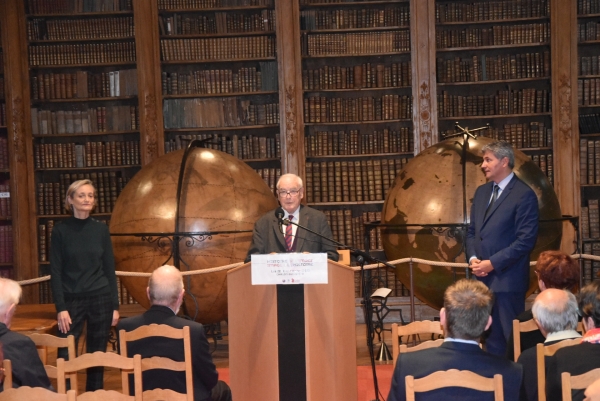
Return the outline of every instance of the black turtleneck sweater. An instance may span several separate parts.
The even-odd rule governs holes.
[[[119,309],[113,250],[107,225],[92,218],[79,219],[72,216],[58,224],[52,229],[50,256],[51,285],[57,312],[66,311],[65,297],[75,298],[106,294],[110,293],[114,311]]]

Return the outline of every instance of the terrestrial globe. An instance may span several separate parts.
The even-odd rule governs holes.
[[[110,234],[139,233],[174,233],[175,223],[179,218],[179,232],[195,233],[206,232],[231,232],[226,234],[215,234],[209,237],[200,235],[183,237],[174,245],[168,237],[155,235],[143,239],[139,236],[112,236],[117,270],[132,272],[150,272],[164,264],[173,264],[172,245],[177,247],[181,258],[181,271],[207,269],[243,261],[250,244],[253,226],[257,218],[278,206],[273,192],[253,169],[239,159],[219,151],[201,148],[195,148],[190,151],[184,171],[178,217],[176,196],[179,174],[184,150],[169,153],[155,160],[140,170],[127,184],[118,198],[110,222]],[[186,292],[185,307],[190,316],[203,323],[214,323],[227,319],[227,297],[226,270],[214,273],[193,275],[183,278]],[[146,291],[148,278],[120,277],[132,297],[145,307],[149,307]]]
[[[479,136],[476,139],[469,139],[465,165],[466,175],[465,185],[463,190],[462,138],[447,139],[426,149],[407,163],[397,177],[385,200],[382,215],[382,223],[393,226],[382,230],[383,247],[388,261],[409,257],[442,262],[466,262],[463,244],[466,232],[460,224],[468,224],[475,189],[487,181],[481,169],[482,157],[481,148],[494,140]],[[465,277],[465,269],[415,263],[413,273],[414,293],[417,298],[435,308],[442,308],[444,290],[455,280]],[[530,158],[520,151],[515,150],[515,174],[533,189],[538,199],[541,220],[561,219],[561,212],[557,197],[546,176]],[[540,222],[538,239],[530,258],[534,261],[543,250],[559,249],[562,235],[562,221]],[[401,264],[396,266],[396,277],[408,288],[410,284],[409,264]],[[533,266],[530,272],[530,294],[538,287]]]

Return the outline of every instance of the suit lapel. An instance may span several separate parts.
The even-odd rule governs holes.
[[[295,248],[296,252],[302,252],[303,242],[304,244],[304,238],[307,232],[299,227],[296,227]],[[308,228],[309,221],[309,217],[304,206],[300,206],[300,218],[298,224]]]
[[[518,179],[515,174],[513,177],[502,191],[500,195],[490,210],[485,217],[484,223],[488,221],[489,219],[494,213],[501,205],[508,196],[510,196],[510,193],[514,187],[517,179]],[[489,192],[489,197],[491,197],[493,184]]]
[[[280,227],[279,223],[275,217],[272,222],[272,227],[276,240],[280,246],[284,253],[286,251],[286,247],[284,235],[282,231],[281,232],[281,227],[286,227],[284,226]]]

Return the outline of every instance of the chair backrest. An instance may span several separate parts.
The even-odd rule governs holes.
[[[65,338],[54,336],[49,334],[35,333],[26,334],[36,345],[41,360],[44,365],[48,377],[52,379],[57,379],[57,367],[48,364],[48,347],[59,348],[67,348],[68,352],[68,356],[70,360],[76,358],[76,350],[74,336],[70,335]],[[73,388],[77,388],[77,374],[70,375],[71,385]]]
[[[520,322],[520,321],[514,318],[513,324],[514,354],[514,361],[517,361],[521,353],[521,333],[534,331],[539,329],[533,318],[524,322]]]
[[[92,392],[85,392],[77,396],[76,399],[78,401],[135,401],[137,396],[130,396],[114,390],[97,390]],[[171,400],[165,397],[162,401],[167,400]]]
[[[12,364],[10,360],[8,359],[4,359],[2,365],[3,370],[4,368],[4,378],[3,383],[4,389],[12,388],[13,384],[12,373]]]
[[[154,393],[157,398],[161,393],[159,390],[169,390],[170,396],[166,399],[173,400],[178,399],[190,401],[194,401],[192,361],[191,350],[190,330],[189,326],[179,329],[166,325],[150,324],[152,325],[142,326],[132,331],[128,332],[124,330],[120,330],[119,334],[121,355],[128,356],[127,343],[150,337],[158,337],[183,340],[184,362],[177,362],[165,357],[156,356],[142,359],[142,371],[154,369],[162,369],[185,372],[186,390],[185,394],[175,392],[169,389],[157,389],[144,391],[144,400],[148,399]],[[156,348],[160,347],[159,341]],[[181,397],[177,396],[179,393]],[[124,380],[127,381],[125,376]]]
[[[427,320],[423,321],[417,321],[404,325],[400,326],[396,323],[392,324],[392,340],[393,364],[395,367],[400,349],[400,337],[421,334],[445,335],[442,327],[440,321],[430,321]]]
[[[438,371],[422,378],[416,379],[412,376],[406,376],[405,380],[406,386],[406,401],[415,401],[415,393],[420,392],[425,392],[448,387],[460,387],[467,388],[479,391],[493,391],[495,401],[504,401],[502,374],[497,374],[492,378],[487,378],[470,371],[462,370],[453,369],[446,371]]]
[[[136,355],[132,358],[128,358],[111,352],[99,352],[87,353],[68,361],[60,357],[57,361],[58,374],[57,381],[58,393],[65,393],[66,389],[66,381],[67,375],[92,367],[109,367],[119,369],[123,372],[134,374],[135,392],[133,397],[129,396],[127,379],[122,382],[123,390],[122,394],[132,400],[138,401],[142,401],[142,387],[141,364],[141,359],[140,355]],[[89,394],[86,396],[91,398],[95,395]]]
[[[545,356],[553,356],[557,350],[566,347],[575,345],[581,343],[581,338],[574,339],[563,340],[548,346],[544,346],[544,344],[536,344],[536,363],[537,367],[538,389],[538,401],[546,401],[546,377]]]
[[[573,376],[568,372],[564,372],[561,374],[562,392],[562,401],[572,401],[572,390],[579,390],[587,388],[590,385],[596,380],[600,378],[600,368],[597,368],[580,375]]]
[[[585,328],[582,321],[579,321],[577,325],[576,331],[577,331],[583,335],[585,334]]]
[[[70,390],[65,394],[59,394],[45,388],[37,387],[22,386],[18,388],[7,388],[2,392],[0,392],[0,401],[76,401],[76,394],[75,390]]]
[[[424,341],[421,343],[412,347],[409,347],[405,344],[401,344],[399,347],[399,354],[417,351],[430,348],[438,347],[444,343],[444,339],[438,339],[436,340],[432,340]]]

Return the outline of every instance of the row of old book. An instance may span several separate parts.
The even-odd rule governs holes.
[[[540,169],[546,176],[549,182],[552,187],[554,183],[553,166],[553,156],[551,152],[546,154],[535,154],[531,156],[533,163],[537,165]]]
[[[317,9],[309,10],[301,10],[300,15],[300,29],[305,30],[326,30],[389,27],[409,27],[409,7],[408,3],[402,4],[395,3],[385,7],[381,7],[353,9],[346,9],[324,10]]]
[[[581,235],[583,239],[600,239],[600,222],[599,199],[588,199],[587,204],[589,205],[581,207],[581,215],[580,219]]]
[[[5,90],[4,77],[2,76],[0,76],[0,100],[4,100],[5,98]],[[0,66],[3,66],[2,61],[2,56],[1,58],[2,53],[0,51]]]
[[[596,21],[583,22],[578,23],[578,42],[593,41],[600,40],[600,23]]]
[[[13,230],[12,225],[8,224],[0,225],[0,263],[13,263]]]
[[[7,126],[6,108],[6,104],[4,103],[0,103],[0,127],[4,127]]]
[[[550,77],[550,54],[547,50],[543,52],[510,54],[488,55],[473,56],[469,58],[465,58],[455,57],[450,59],[440,58],[436,58],[436,77],[438,83],[471,82],[531,78]]]
[[[593,14],[600,13],[600,3],[595,0],[577,0],[577,13],[580,15]]]
[[[242,67],[235,71],[228,69],[195,70],[184,73],[180,72],[168,72],[164,71],[161,73],[162,81],[162,91],[163,95],[195,94],[216,94],[239,93],[248,93],[266,91],[276,91],[278,87],[277,80],[277,65],[273,62],[261,62],[259,68],[255,67]]]
[[[161,57],[162,61],[183,61],[187,62],[196,61],[247,59],[274,58],[276,52],[275,39],[274,35],[266,35],[262,36],[247,36],[183,39],[160,39]]]
[[[404,87],[410,87],[412,83],[412,75],[410,62],[398,62],[400,63],[382,64],[376,64],[366,63],[348,66],[324,66],[318,69],[306,69],[302,71],[303,90],[309,90],[350,89],[375,88]]]
[[[129,11],[133,9],[132,4],[132,0],[27,0],[27,9],[29,14],[62,14],[91,12]]]
[[[60,174],[58,182],[45,182],[36,184],[38,207],[38,213],[41,215],[63,215],[68,214],[64,207],[64,198],[69,185],[74,181],[76,177],[84,177],[92,181],[96,189],[96,201],[95,212],[102,213],[111,213],[118,197],[129,180],[130,179],[118,171],[111,171],[107,172],[94,172],[87,174]]]
[[[323,211],[326,216],[332,231],[333,239],[348,246],[358,249],[363,249],[374,250],[383,249],[382,243],[381,228],[377,227],[369,231],[369,240],[368,249],[365,240],[365,227],[364,223],[378,221],[381,219],[381,212],[363,212],[356,216],[352,216],[352,210],[348,209],[342,209],[338,210],[325,210]]]
[[[322,96],[312,96],[304,98],[304,122],[309,123],[346,122],[377,121],[381,121],[403,119],[408,119],[412,118],[412,96],[406,95],[402,96],[396,95],[384,95],[380,97],[366,96],[368,97],[348,98],[336,97],[330,98]]]
[[[600,55],[593,56],[581,56],[577,58],[578,74],[579,76],[592,75],[600,75]]]
[[[106,132],[115,132],[136,130],[139,125],[139,114],[137,106],[132,106],[125,105],[121,106],[114,106],[91,108],[85,108],[82,110],[62,110],[54,111],[32,108],[31,113],[32,135],[76,134],[80,134]]]
[[[435,7],[436,23],[455,22],[475,22],[510,19],[545,17],[549,16],[550,10],[550,1],[546,0],[503,0],[499,1],[489,1],[465,3],[446,2],[442,3],[436,3]]]
[[[551,128],[547,127],[543,121],[533,121],[528,123],[506,124],[500,127],[491,126],[486,130],[477,133],[485,137],[492,138],[496,140],[503,140],[509,142],[517,149],[532,148],[552,147],[553,141]],[[447,136],[456,134],[456,130],[448,130],[440,133],[442,138]]]
[[[0,277],[5,278],[14,279],[13,274],[13,267],[9,266],[0,266]]]
[[[339,131],[319,131],[308,134],[304,140],[306,157],[348,155],[362,155],[392,153],[413,152],[413,136],[408,127],[402,127],[397,130],[386,128],[363,133],[359,130]]]
[[[437,49],[443,49],[469,47],[494,46],[517,44],[539,44],[548,43],[550,39],[550,25],[547,21],[546,23],[539,23],[508,25],[498,25],[487,28],[448,28],[436,30],[436,45]]]
[[[586,285],[592,282],[600,279],[600,261],[595,260],[583,259],[583,269],[582,273],[583,277],[583,284]],[[583,253],[589,255],[600,256],[600,242],[587,242],[583,244]]]
[[[97,141],[81,143],[34,143],[34,164],[36,169],[67,168],[100,167],[140,165],[140,158],[139,141],[107,141],[105,142]]]
[[[496,94],[467,96],[451,95],[446,91],[442,91],[438,96],[438,113],[439,117],[452,117],[475,116],[525,114],[542,113],[546,113],[551,111],[550,95],[548,90],[539,90],[531,88],[516,90],[498,90]]]
[[[257,173],[263,180],[268,187],[272,190],[274,195],[275,195],[277,181],[278,181],[281,175],[281,168],[269,167],[271,168],[264,168],[254,169]]]
[[[402,158],[346,161],[312,162],[306,162],[305,171],[305,190],[308,203],[355,202],[372,201],[382,201],[393,183],[396,176],[408,161],[408,157]]]
[[[597,114],[583,114],[579,115],[579,126],[580,134],[587,134],[600,133],[600,114],[596,113]]]
[[[410,34],[408,30],[401,30],[397,31],[387,31],[375,32],[315,34],[303,33],[301,36],[301,50],[303,56],[334,55],[357,55],[376,54],[399,53],[406,53],[410,51]]]
[[[158,6],[159,10],[176,10],[187,9],[191,10],[195,9],[199,10],[208,8],[210,9],[214,8],[231,7],[258,6],[265,6],[270,7],[274,6],[274,0],[158,0]]]
[[[170,16],[159,16],[159,24],[162,35],[187,35],[210,34],[238,33],[257,32],[272,32],[275,30],[276,18],[274,9],[266,9],[251,13],[217,12],[211,15],[182,16],[181,14],[173,14]]]
[[[163,104],[164,129],[234,127],[260,125],[266,125],[279,124],[279,103],[259,104],[254,104],[249,100],[243,100],[238,97],[224,97],[226,98],[182,99],[166,99]]]
[[[27,33],[29,41],[48,40],[70,40],[91,39],[124,38],[135,36],[133,17],[99,17],[90,19],[50,19],[36,18],[27,21]]]
[[[6,218],[10,218],[12,215],[10,200],[10,179],[4,179],[0,185],[0,217]]]
[[[112,63],[134,63],[136,60],[135,47],[135,41],[130,41],[93,43],[38,45],[29,45],[29,66],[41,66],[82,65]]]
[[[0,136],[0,169],[8,169],[9,167],[8,144],[8,140],[6,136]],[[1,122],[1,118],[0,121],[0,126],[2,125]]]
[[[600,140],[582,138],[580,141],[580,184],[585,185],[589,185],[600,184]]]
[[[73,99],[101,98],[127,96],[136,96],[138,92],[137,85],[137,70],[133,69],[121,70],[94,73],[83,70],[71,73],[39,73],[35,76],[31,77],[32,100]]]
[[[172,139],[165,141],[165,153],[186,148],[189,143],[193,140],[204,140],[202,147],[221,151],[243,160],[254,159],[254,160],[267,159],[279,159],[281,155],[280,137],[278,133],[274,136],[239,135],[235,134],[230,136],[219,134],[204,134],[177,135]]]
[[[600,78],[584,78],[586,79],[578,78],[578,105],[583,106],[600,105]]]

